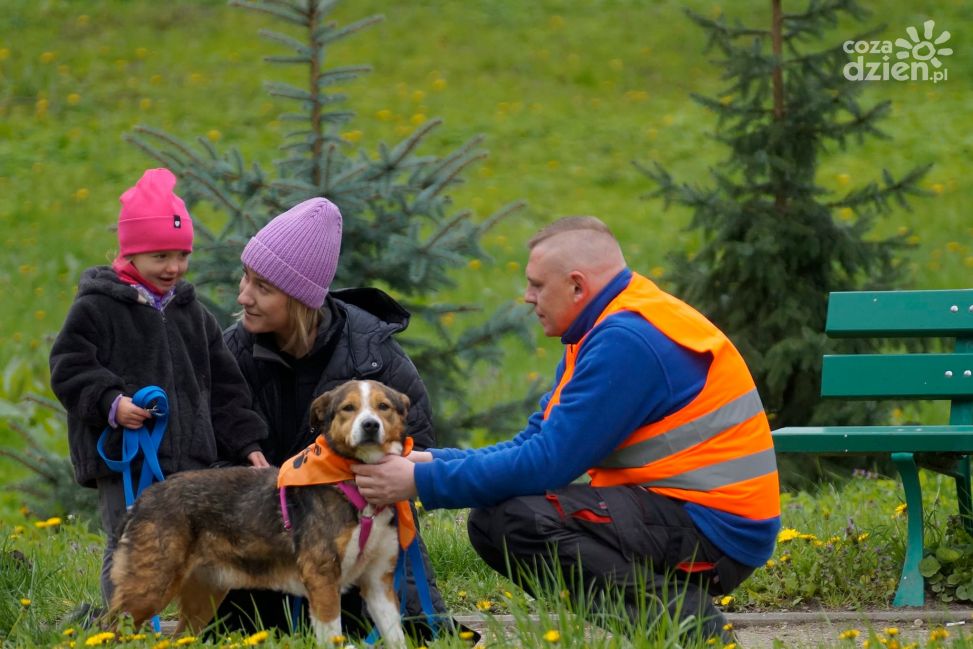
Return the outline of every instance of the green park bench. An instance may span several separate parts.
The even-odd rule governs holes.
[[[831,293],[829,300],[826,327],[828,336],[849,338],[938,337],[955,339],[952,352],[825,355],[823,359],[821,395],[828,398],[950,400],[949,425],[785,427],[772,432],[777,453],[808,453],[836,455],[889,453],[902,478],[907,509],[907,539],[904,563],[893,605],[898,606],[921,606],[924,601],[924,582],[918,568],[924,551],[922,498],[916,453],[955,453],[955,461],[928,468],[955,478],[960,517],[967,529],[973,531],[969,454],[973,452],[973,289]]]

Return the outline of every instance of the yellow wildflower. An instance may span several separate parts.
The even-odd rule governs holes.
[[[789,541],[799,537],[800,533],[796,529],[792,528],[785,528],[780,531],[777,539],[778,543],[781,543]]]
[[[476,603],[476,609],[483,611],[489,611],[492,607],[492,602],[489,600],[481,600]]]
[[[26,598],[22,598],[20,599],[20,603],[24,608],[29,607],[32,603],[30,599]]]
[[[931,631],[929,635],[929,640],[933,642],[945,639],[949,637],[949,631],[944,628],[936,628]]]
[[[860,636],[860,631],[856,629],[847,629],[839,634],[839,640],[853,640]]]
[[[730,595],[727,595],[720,598],[719,603],[722,606],[728,606],[734,601],[734,597]]]
[[[62,635],[66,637],[70,637],[74,635],[76,632],[74,628],[69,627],[62,632]]]
[[[252,646],[260,644],[266,640],[269,636],[269,632],[266,630],[261,630],[251,635],[244,640],[243,643],[246,646]]]
[[[474,634],[472,631],[463,631],[459,633],[459,637],[464,640],[468,640],[473,638]]]
[[[56,57],[56,53],[47,51],[40,54],[40,61],[43,63],[48,64],[54,61]]]
[[[196,636],[186,636],[177,640],[175,643],[176,646],[182,646],[191,644],[196,641]]]
[[[543,638],[546,642],[555,643],[560,640],[560,636],[559,631],[552,629],[544,633]]]
[[[417,113],[412,116],[410,120],[412,124],[416,125],[420,125],[425,122],[427,118],[424,113]]]
[[[206,134],[208,139],[213,142],[218,142],[222,138],[222,134],[219,130],[215,129],[210,129]]]
[[[154,644],[152,649],[167,649],[171,646],[171,642],[168,640],[163,640],[155,644]]]
[[[362,139],[363,133],[361,130],[354,130],[342,133],[342,138],[352,143],[357,143]]]
[[[375,115],[379,120],[384,121],[389,121],[392,117],[392,111],[388,109],[382,109],[377,111]]]
[[[732,631],[734,627],[732,623],[727,623],[722,627],[724,631]]]
[[[97,646],[111,641],[115,639],[115,634],[112,632],[102,632],[89,637],[85,641],[85,646]]]
[[[840,186],[845,186],[849,184],[851,179],[850,175],[846,173],[838,174],[835,177],[837,181]]]
[[[520,269],[520,265],[518,262],[514,261],[509,261],[506,265],[507,270],[514,272],[519,271]]]
[[[776,561],[772,559],[770,559],[766,562],[765,566],[768,568],[774,568],[776,565]]]
[[[438,78],[433,81],[432,86],[434,90],[439,91],[443,90],[446,87],[447,83],[445,80],[446,79]]]
[[[467,265],[469,269],[474,270],[479,270],[482,266],[482,261],[479,259],[471,259]]]
[[[884,633],[889,636],[893,637],[899,634],[899,629],[896,627],[889,627],[884,629]]]

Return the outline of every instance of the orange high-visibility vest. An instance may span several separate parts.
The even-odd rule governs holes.
[[[634,273],[629,285],[605,307],[592,328],[620,310],[638,313],[674,342],[697,353],[711,352],[713,358],[702,390],[689,404],[660,420],[638,428],[598,466],[588,470],[592,486],[640,485],[656,493],[752,519],[765,519],[780,516],[779,486],[775,455],[768,421],[751,375],[742,357],[726,336],[695,309],[661,290],[647,278]],[[553,392],[544,413],[545,420],[560,401],[560,395],[573,376],[577,355],[587,339],[587,334],[577,343],[566,347],[561,380]]]

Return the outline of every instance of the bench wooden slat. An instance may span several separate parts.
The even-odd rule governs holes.
[[[973,289],[953,290],[888,291],[836,292],[829,295],[826,331],[829,336],[838,337],[871,336],[878,337],[920,337],[973,335]]]
[[[973,425],[955,426],[875,426],[793,427],[777,429],[772,434],[776,452],[806,452],[828,454],[840,454],[910,452],[969,452],[973,447]]]
[[[948,354],[876,354],[824,355],[821,394],[825,397],[858,398],[912,398],[935,399],[973,398],[973,353],[952,353]]]

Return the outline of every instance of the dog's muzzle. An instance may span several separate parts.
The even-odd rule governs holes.
[[[358,425],[360,443],[363,444],[371,443],[376,444],[382,444],[381,436],[382,432],[381,422],[377,419],[371,417],[362,420]]]

